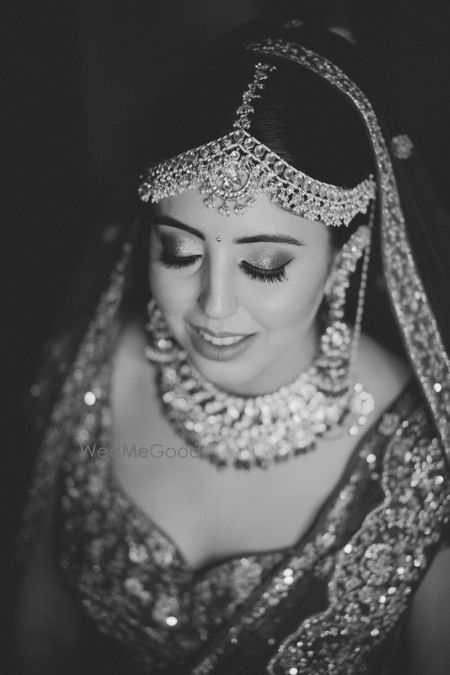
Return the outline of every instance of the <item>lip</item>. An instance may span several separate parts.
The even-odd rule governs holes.
[[[251,334],[246,334],[231,332],[215,332],[207,328],[193,324],[190,324],[192,328],[198,331],[203,331],[201,332],[206,333],[211,336],[216,338],[229,337],[247,337]]]
[[[243,334],[227,332],[220,332],[216,333],[208,329],[188,323],[191,342],[195,350],[202,356],[210,360],[221,361],[226,361],[235,358],[243,353],[248,347],[251,341],[256,337],[256,333],[250,334]],[[212,340],[229,340],[236,339],[232,343],[226,344],[217,344],[205,337],[205,334],[211,337]]]

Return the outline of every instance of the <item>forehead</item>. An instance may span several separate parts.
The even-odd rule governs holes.
[[[179,195],[161,200],[153,209],[157,219],[158,215],[170,217],[200,231],[206,239],[221,236],[233,238],[263,234],[280,234],[298,238],[306,242],[315,242],[328,241],[328,234],[326,226],[319,222],[309,220],[289,212],[272,203],[267,195],[262,193],[257,196],[254,204],[246,210],[243,214],[226,216],[219,213],[216,209],[206,207],[198,190],[187,190]]]

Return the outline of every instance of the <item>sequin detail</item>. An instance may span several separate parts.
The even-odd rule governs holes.
[[[46,500],[56,480],[64,451],[72,441],[74,396],[81,392],[86,393],[86,388],[79,390],[84,381],[89,382],[98,368],[97,358],[102,358],[116,338],[118,329],[115,319],[122,297],[124,278],[131,253],[131,244],[127,241],[123,246],[117,263],[111,274],[110,282],[100,298],[93,318],[80,345],[71,370],[65,375],[59,396],[52,410],[50,420],[44,419],[39,422],[40,426],[47,425],[36,459],[34,479],[29,493],[27,505],[23,517],[23,524],[18,543],[18,561],[22,562],[27,559],[36,536]],[[49,360],[52,367],[59,373],[64,373],[69,366],[63,358],[65,351],[65,336],[53,344]],[[55,371],[44,372],[40,389],[45,388],[45,377],[55,378]],[[76,442],[82,442],[88,439],[82,435]],[[95,353],[96,359],[91,359]]]
[[[446,470],[441,446],[437,440],[422,439],[426,419],[424,411],[419,411],[403,433],[396,433],[387,451],[381,481],[385,497],[383,503],[368,515],[362,527],[338,555],[334,572],[328,584],[329,605],[326,611],[309,619],[280,646],[279,652],[269,664],[268,672],[272,675],[290,672],[289,668],[297,667],[300,672],[313,672],[318,675],[358,675],[365,672],[369,660],[368,655],[375,653],[400,619],[408,606],[411,592],[421,577],[433,554],[433,548],[440,540],[450,512],[450,495],[448,481],[442,480]]]
[[[74,375],[73,398],[65,404],[71,412],[71,428],[62,465],[63,485],[59,531],[60,565],[65,579],[99,629],[123,643],[134,654],[135,672],[163,672],[171,664],[177,668],[230,623],[228,645],[235,646],[265,616],[276,610],[297,583],[311,574],[327,582],[336,567],[336,544],[343,538],[353,503],[367,480],[376,482],[380,474],[380,451],[391,435],[402,429],[407,438],[414,426],[396,410],[387,411],[380,419],[377,432],[373,431],[357,453],[357,462],[318,525],[315,534],[291,556],[281,552],[235,557],[206,571],[199,576],[192,574],[175,546],[122,492],[115,481],[106,457],[79,452],[78,440],[82,431],[89,440],[96,439],[98,447],[108,447],[111,418],[108,402],[112,344],[100,341],[93,350],[88,341],[79,353],[78,366],[87,375],[80,381]],[[366,553],[367,571],[360,573],[388,582],[389,553],[369,532],[370,541]],[[212,671],[218,652],[212,655],[192,673],[207,673]],[[258,599],[249,612],[236,619],[238,611],[256,593]],[[346,556],[357,555],[357,545],[348,542],[341,548]],[[95,392],[96,399],[93,405],[85,405],[85,391]],[[423,434],[426,423],[425,416],[416,426]],[[379,593],[390,599],[389,585]],[[385,470],[395,476],[395,465]],[[406,578],[407,563],[402,561]],[[436,481],[436,490],[444,489]]]
[[[107,461],[78,452],[80,434],[107,446],[106,433],[111,420],[107,396],[113,338],[94,340],[99,326],[95,320],[79,353],[72,377],[67,380],[67,393],[54,440],[61,442],[66,455],[61,460],[65,487],[61,496],[60,565],[65,579],[100,630],[128,646],[136,664],[129,672],[164,672],[170,663],[180,665],[215,635],[224,632],[228,637],[192,670],[192,675],[211,673],[224,650],[237,647],[266,616],[271,621],[296,585],[313,576],[330,582],[330,613],[324,613],[325,628],[320,634],[320,656],[327,665],[341,658],[327,642],[337,627],[326,627],[343,596],[355,594],[355,600],[333,616],[339,620],[357,610],[358,579],[363,579],[368,593],[360,589],[360,602],[369,600],[368,613],[377,608],[370,589],[375,587],[381,607],[387,608],[391,623],[399,617],[407,601],[393,591],[390,541],[379,539],[385,517],[394,522],[395,546],[402,545],[396,527],[405,528],[417,537],[416,543],[405,537],[412,565],[407,552],[397,563],[395,580],[412,589],[431,558],[426,547],[439,537],[438,524],[448,486],[437,443],[427,436],[428,421],[423,409],[415,420],[402,414],[400,408],[387,412],[380,420],[378,433],[372,432],[358,451],[357,461],[310,537],[291,554],[279,553],[234,558],[205,572],[193,585],[193,577],[170,541],[124,496],[111,479]],[[345,541],[345,532],[356,500],[364,499],[367,481],[378,483],[382,468],[380,459],[384,444],[388,442],[394,433],[390,462],[384,463],[383,482],[399,496],[404,482],[408,495],[423,495],[425,506],[418,516],[407,503],[394,512],[391,505],[372,511],[352,541]],[[271,665],[275,673],[297,668],[303,655],[297,643],[292,653],[289,638]],[[369,629],[371,644],[376,649],[386,635],[387,625],[375,623],[376,613]],[[314,639],[321,626],[316,616],[311,628],[305,623],[304,628]],[[360,650],[359,633],[350,632],[355,654]],[[87,391],[95,392],[97,398],[91,407],[83,400]],[[276,651],[279,640],[268,644]],[[85,373],[83,379],[76,376],[78,371]],[[418,434],[422,443],[415,445]]]
[[[96,390],[98,396],[92,406],[87,406],[82,388],[76,398],[80,403],[71,409],[74,421],[73,438],[62,464],[63,489],[59,499],[60,507],[58,531],[58,562],[65,581],[80,600],[85,610],[101,631],[123,643],[129,651],[139,653],[137,669],[141,669],[144,663],[153,672],[161,672],[188,659],[190,655],[217,632],[261,582],[263,578],[285,554],[276,551],[254,555],[237,556],[199,572],[191,570],[174,544],[122,491],[113,475],[108,456],[102,456],[101,449],[109,446],[110,416],[106,415],[111,363],[109,358],[89,384],[89,391]],[[97,439],[82,449],[76,442],[83,430],[88,439]],[[87,360],[93,357],[97,365],[106,357],[100,349],[98,355],[85,355]]]

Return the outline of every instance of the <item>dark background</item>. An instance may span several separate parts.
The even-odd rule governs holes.
[[[0,507],[9,534],[13,530],[20,496],[29,459],[23,449],[20,399],[33,374],[42,342],[51,331],[52,324],[90,236],[124,186],[130,185],[136,170],[136,158],[141,130],[151,123],[147,111],[157,91],[195,55],[199,47],[233,27],[260,16],[301,16],[310,10],[328,12],[330,23],[342,23],[343,11],[349,19],[360,45],[370,53],[400,130],[408,132],[425,159],[443,202],[449,206],[450,108],[450,3],[446,0],[418,4],[407,0],[340,2],[264,0],[70,0],[10,1],[3,26],[5,53],[2,69],[3,83],[4,180],[2,246],[7,301],[3,318],[3,378],[6,397],[1,473],[4,502]]]

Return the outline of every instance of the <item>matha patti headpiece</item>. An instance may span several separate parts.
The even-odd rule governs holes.
[[[254,110],[252,102],[260,96],[269,72],[276,70],[276,66],[257,62],[254,77],[243,96],[242,102],[236,112],[237,118],[230,133],[218,139],[163,161],[150,165],[142,178],[138,193],[143,201],[156,203],[164,198],[177,195],[189,189],[198,188],[203,196],[205,205],[217,209],[222,215],[241,214],[254,203],[257,194],[263,192],[269,195],[273,203],[300,216],[332,226],[348,225],[358,213],[366,213],[370,202],[375,196],[375,182],[372,175],[352,188],[343,188],[313,179],[290,165],[249,133],[250,123],[249,116]]]

